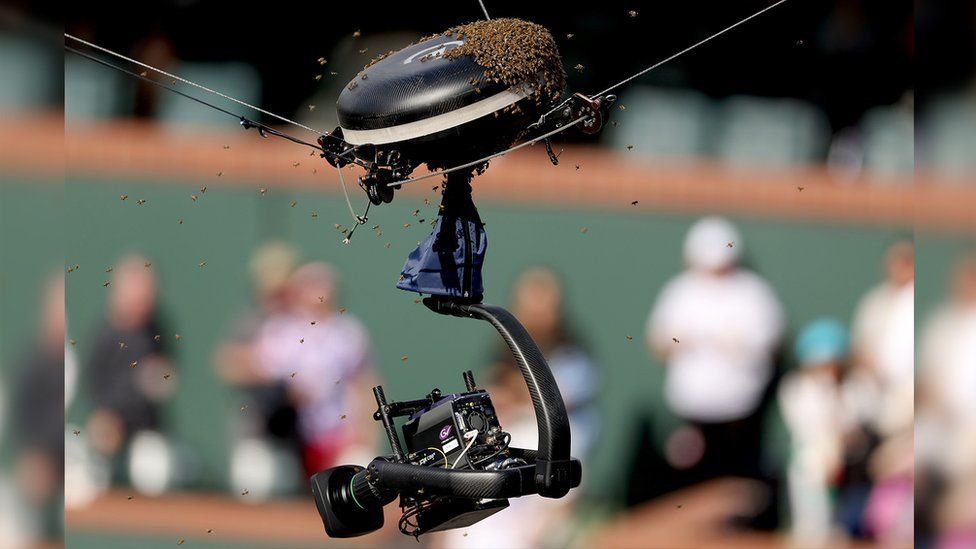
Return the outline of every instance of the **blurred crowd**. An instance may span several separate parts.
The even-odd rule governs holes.
[[[879,264],[879,283],[865,290],[852,318],[822,317],[792,330],[776,289],[743,258],[746,244],[734,224],[720,217],[698,219],[688,230],[683,247],[684,269],[659,289],[649,308],[645,338],[649,354],[665,367],[659,400],[676,420],[656,459],[668,485],[661,495],[729,476],[755,483],[755,499],[740,516],[726,517],[734,529],[785,531],[797,547],[821,547],[851,540],[880,540],[887,546],[904,546],[913,540],[915,486],[928,505],[920,508],[921,540],[935,547],[963,547],[976,542],[972,495],[976,476],[973,344],[976,339],[976,255],[963,255],[953,271],[952,291],[945,305],[923,324],[918,378],[914,366],[914,246],[908,237],[891,242]],[[232,440],[224,487],[251,502],[303,493],[307,476],[339,463],[362,463],[387,450],[377,443],[369,387],[379,382],[367,327],[339,306],[340,278],[334,267],[320,261],[306,261],[286,242],[268,242],[255,251],[249,265],[254,296],[248,309],[235,314],[212,358],[216,376],[240,392],[240,407],[227,414]],[[29,403],[40,391],[60,382],[60,360],[66,358],[65,394],[69,405],[80,377],[91,405],[84,425],[67,427],[34,414],[22,431],[24,487],[38,503],[56,497],[64,448],[67,506],[84,505],[114,485],[127,485],[144,494],[157,495],[192,485],[192,451],[181,446],[161,411],[178,389],[179,369],[160,334],[168,333],[159,310],[158,284],[146,258],[128,255],[117,263],[95,345],[76,370],[72,346],[63,344],[62,282],[52,283],[38,341],[28,356],[20,394]],[[558,273],[540,266],[528,268],[513,283],[509,307],[534,337],[550,363],[570,413],[574,455],[590,460],[602,425],[596,396],[610,366],[598,364],[578,331]],[[565,519],[583,510],[577,495],[555,502],[529,497],[512,501],[512,509],[466,529],[432,539],[437,547],[467,546],[482,547],[559,546],[579,534],[579,524]],[[512,358],[500,344],[482,374],[514,446],[534,447],[536,436],[532,405]],[[770,414],[781,416],[790,440],[787,462],[778,465],[766,459]]]

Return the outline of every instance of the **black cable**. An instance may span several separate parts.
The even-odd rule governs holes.
[[[262,135],[269,134],[286,139],[295,143],[313,148],[334,159],[348,161],[364,167],[358,159],[345,159],[340,155],[325,149],[319,145],[311,143],[261,123],[257,122],[169,86],[146,76],[115,65],[65,44],[64,48],[68,51],[104,66],[118,71],[138,79],[143,80],[163,89],[167,90],[205,106],[238,119],[243,127],[247,129],[252,127],[257,128]]]

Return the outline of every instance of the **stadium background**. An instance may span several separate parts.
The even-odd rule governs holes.
[[[570,143],[558,167],[552,167],[539,147],[498,161],[476,183],[476,198],[489,230],[486,301],[505,304],[514,275],[527,265],[548,264],[565,278],[572,317],[605,374],[600,404],[604,417],[598,451],[586,471],[586,492],[600,515],[619,510],[641,418],[651,418],[657,437],[671,420],[659,400],[662,371],[641,342],[648,309],[663,282],[681,269],[681,239],[693,220],[711,212],[730,216],[741,228],[748,261],[780,292],[792,330],[824,313],[849,319],[858,298],[877,280],[884,246],[917,227],[917,318],[922,318],[942,297],[951,259],[971,244],[973,188],[957,184],[955,174],[925,169],[913,180],[910,166],[869,166],[852,173],[828,164],[826,145],[842,128],[857,127],[865,113],[878,106],[896,111],[911,83],[906,72],[913,50],[897,40],[911,25],[911,3],[889,11],[885,2],[835,2],[860,7],[891,38],[858,59],[825,49],[817,35],[831,8],[789,5],[642,82],[653,89],[696,90],[716,112],[734,95],[801,99],[825,114],[830,130],[813,156],[727,167],[713,142],[678,159],[623,147],[639,115],[615,111],[621,129],[608,128],[601,143]],[[254,246],[273,236],[296,244],[308,259],[325,259],[341,269],[344,305],[373,333],[378,368],[391,396],[409,398],[438,386],[447,390],[463,369],[483,369],[495,336],[481,325],[434,316],[392,285],[408,250],[427,232],[410,213],[433,193],[422,183],[370,214],[385,230],[379,238],[364,228],[347,247],[332,224],[348,224],[348,214],[332,170],[297,148],[238,131],[233,122],[192,105],[178,105],[163,97],[157,121],[126,100],[133,90],[107,70],[65,60],[65,126],[44,112],[5,117],[5,124],[32,126],[35,138],[27,142],[6,131],[0,137],[0,162],[4,170],[0,223],[5,260],[0,265],[5,309],[26,312],[1,317],[0,368],[13,363],[36,324],[36,298],[52,265],[49,249],[62,248],[66,265],[81,265],[66,278],[69,339],[84,362],[93,326],[104,310],[106,269],[127,251],[146,254],[161,278],[161,310],[181,340],[173,346],[182,384],[168,411],[175,437],[196,452],[199,468],[189,496],[226,493],[227,423],[237,406],[235,392],[217,381],[211,363],[215,344],[250,297],[245,265]],[[276,10],[257,27],[253,15],[221,3],[200,2],[183,9],[166,3],[156,16],[121,17],[121,3],[72,7],[73,32],[90,31],[103,44],[125,51],[151,32],[169,35],[190,72],[194,63],[248,62],[257,68],[261,105],[280,113],[300,112],[314,93],[312,61],[323,51],[348,70],[356,70],[349,34],[360,27],[365,35],[406,28],[429,32],[479,16],[473,3],[467,14],[431,13],[361,19],[350,6],[331,14],[324,6]],[[696,6],[641,5],[636,29],[626,29],[628,5],[612,2],[570,13],[495,1],[492,12],[526,17],[551,27],[557,36],[573,31],[580,39],[560,42],[568,68],[579,62],[592,71],[569,71],[573,89],[590,90],[661,57],[761,6],[763,2],[722,3],[700,14]],[[172,546],[174,535],[185,535],[198,546],[208,543],[205,534],[182,534],[154,517],[78,513],[66,528],[71,547]],[[276,546],[283,527],[263,535],[245,529],[210,544]],[[304,513],[296,543],[311,546],[320,535],[311,503],[286,508]],[[788,447],[775,414],[766,429],[772,459],[783,459]],[[936,90],[917,90],[918,121],[937,103]],[[79,423],[87,412],[84,385],[65,420]],[[234,82],[254,83],[252,72],[231,69],[224,90],[234,94]],[[599,54],[608,43],[618,52],[640,51],[606,58]],[[720,116],[704,122],[709,133],[720,133]],[[904,152],[902,134],[894,140],[895,156]],[[937,83],[950,89],[958,82],[948,77]],[[318,21],[340,21],[323,30]],[[240,506],[228,499],[215,505]]]

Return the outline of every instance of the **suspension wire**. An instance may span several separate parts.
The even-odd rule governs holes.
[[[485,16],[486,20],[490,21],[491,19],[490,15],[489,14],[483,1],[484,0],[478,0],[478,1],[483,12]]]
[[[656,69],[665,64],[693,50],[767,12],[789,0],[778,0],[778,1],[755,13],[715,33],[692,45],[646,68],[628,77],[600,92],[589,96],[590,101],[597,98]],[[541,116],[539,120],[536,124],[541,124],[547,116],[561,109],[570,102],[571,98],[565,100],[555,107]]]
[[[579,117],[560,127],[547,133],[523,142],[510,148],[474,161],[450,168],[432,172],[424,175],[399,181],[388,183],[387,186],[396,186],[415,182],[465,169],[474,167],[495,158],[510,153],[548,138],[564,131],[584,121],[588,117]]]
[[[165,76],[215,95],[243,106],[314,133],[318,135],[329,135],[328,132],[323,132],[315,129],[230,96],[163,70],[139,61],[109,49],[87,41],[67,33],[64,33],[64,37],[94,49]]]
[[[734,29],[784,3],[789,0],[778,0],[778,1],[674,54],[628,77],[600,92],[589,96],[588,100],[593,100],[604,95],[613,90],[644,75]],[[510,148],[475,161],[451,168],[433,172],[420,176],[390,183],[387,186],[396,186],[414,182],[472,167],[514,151],[557,134],[583,121],[585,117],[581,117],[573,120],[569,123],[552,131]],[[563,108],[573,100],[569,97],[541,116],[538,121],[530,125],[529,128],[540,127],[549,115]]]
[[[364,224],[368,219],[368,214],[371,202],[367,201],[367,205],[364,214],[361,216],[357,215],[351,201],[349,196],[341,167],[337,163],[336,167],[341,188],[343,192],[348,209],[355,222],[355,224],[346,237],[343,242],[348,244],[358,226]]]
[[[315,149],[335,159],[342,159],[364,167],[360,161],[354,158],[351,160],[342,158],[352,150],[339,154],[327,150],[317,144],[306,141],[261,123],[246,118],[238,114],[162,83],[146,76],[113,64],[65,44],[64,49],[89,60],[109,68],[113,69],[171,92],[210,108],[238,119],[243,127],[247,129],[252,127],[257,128],[262,135],[269,134],[286,139],[292,142]]]

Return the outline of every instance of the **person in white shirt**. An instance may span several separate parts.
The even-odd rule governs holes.
[[[711,217],[698,221],[688,232],[684,245],[686,270],[669,281],[660,292],[647,321],[646,338],[650,350],[664,361],[666,367],[665,398],[669,409],[685,423],[667,442],[666,458],[676,469],[697,470],[696,481],[723,475],[758,476],[763,405],[775,370],[774,357],[784,331],[784,314],[775,292],[763,278],[739,265],[743,243],[737,229],[726,219]]]

